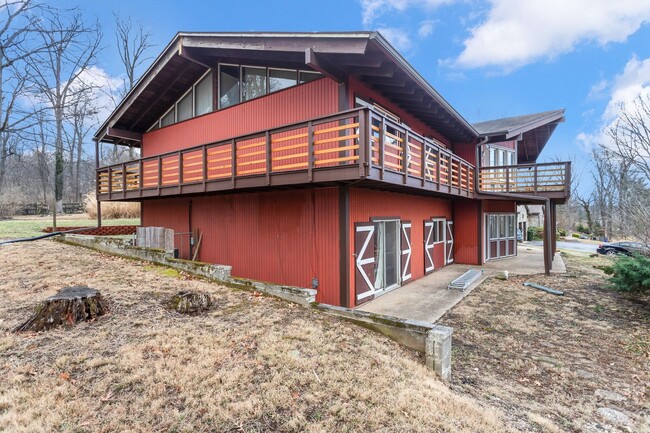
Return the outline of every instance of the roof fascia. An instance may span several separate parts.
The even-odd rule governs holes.
[[[109,127],[112,127],[111,121],[114,125],[114,119],[121,117],[128,108],[160,71],[171,59],[175,55],[180,51],[180,45],[179,38],[180,34],[177,33],[175,37],[170,42],[141,77],[131,90],[127,94],[120,103],[97,131],[94,138],[101,142],[108,133]]]
[[[378,32],[373,32],[369,39],[376,41],[379,48],[391,57],[395,59],[401,68],[439,104],[476,138],[481,136],[471,124],[465,119],[428,83]]]

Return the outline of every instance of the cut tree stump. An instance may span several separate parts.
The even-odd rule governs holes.
[[[57,294],[46,299],[42,304],[37,307],[33,316],[25,322],[14,329],[14,332],[35,331],[47,330],[57,326],[64,325],[71,326],[79,322],[86,321],[92,321],[108,312],[108,307],[106,302],[102,297],[99,291],[87,287],[75,286],[61,289]]]
[[[203,311],[209,310],[213,304],[213,301],[210,295],[204,292],[182,291],[172,297],[167,303],[168,308],[182,314],[197,314]]]

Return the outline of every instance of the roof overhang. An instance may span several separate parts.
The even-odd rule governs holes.
[[[535,162],[546,144],[555,130],[558,124],[565,121],[564,113],[564,109],[519,116],[492,120],[474,124],[474,126],[481,136],[487,138],[489,143],[495,143],[513,140],[517,141],[518,159],[518,163],[531,163]]]
[[[311,33],[182,33],[177,34],[95,134],[95,140],[120,144],[139,145],[139,140],[112,133],[118,130],[141,135],[204,73],[219,62],[226,63],[309,69],[321,72],[339,82],[345,82],[348,77],[356,77],[453,141],[472,141],[478,139],[478,132],[377,32]]]

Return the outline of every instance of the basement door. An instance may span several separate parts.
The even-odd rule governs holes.
[[[446,230],[447,223],[445,218],[434,218],[424,221],[424,263],[425,275],[436,269],[443,267],[448,263],[449,258],[447,249],[449,246],[446,235],[447,229]],[[450,243],[453,248],[453,236]],[[453,261],[453,250],[451,257]]]
[[[355,296],[357,305],[366,302],[387,291],[398,287],[404,282],[411,279],[411,221],[402,221],[395,219],[386,219],[365,223],[355,223]]]
[[[485,261],[514,256],[517,254],[516,246],[516,214],[512,213],[490,213],[485,215],[486,220],[485,229],[486,230],[485,237],[486,242]]]

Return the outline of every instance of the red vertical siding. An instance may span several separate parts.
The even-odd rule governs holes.
[[[375,101],[380,105],[397,115],[400,119],[416,132],[427,137],[433,137],[440,141],[444,144],[449,147],[451,142],[435,130],[385,97],[380,93],[368,87],[356,79],[351,78],[349,83],[350,101],[350,106],[354,107],[355,95],[367,100],[371,99]]]
[[[182,198],[184,199],[163,199],[148,201],[143,201],[141,205],[142,211],[142,226],[164,227],[173,229],[175,233],[175,248],[179,250],[180,258],[189,259],[189,243],[190,221],[190,199]],[[187,233],[182,235],[179,233]]]
[[[423,227],[424,221],[433,217],[444,217],[451,220],[451,205],[450,200],[358,188],[350,188],[350,225],[349,230],[351,242],[349,256],[350,258],[354,252],[354,222],[367,222],[374,217],[397,217],[403,220],[411,220],[411,234],[412,256],[411,261],[412,280],[420,278],[424,275],[424,255],[423,244],[424,238]],[[357,305],[354,298],[355,266],[354,260],[350,260],[350,294],[349,305]]]
[[[461,158],[462,158],[471,164],[476,165],[476,147],[475,143],[455,143],[453,147],[454,153]]]
[[[339,272],[338,192],[336,188],[246,193],[198,197],[192,199],[192,229],[197,229],[204,233],[198,259],[206,262],[232,265],[232,276],[310,288],[314,277],[319,279],[317,301],[332,304],[340,304]],[[186,230],[187,225],[178,224],[177,209],[185,209],[187,219],[187,200],[170,199],[145,202],[146,216],[143,225],[156,225]]]
[[[480,264],[479,252],[480,248],[480,235],[479,226],[480,202],[475,200],[462,200],[458,199],[453,201],[454,219],[454,241],[455,263],[476,265]]]
[[[222,140],[313,118],[338,112],[338,84],[330,78],[323,78],[315,81],[294,87],[221,110],[144,134],[142,145],[142,156],[149,156]]]

